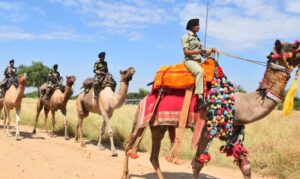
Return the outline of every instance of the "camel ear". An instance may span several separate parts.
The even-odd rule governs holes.
[[[275,42],[275,49],[276,53],[281,54],[282,45],[280,40],[277,39]]]

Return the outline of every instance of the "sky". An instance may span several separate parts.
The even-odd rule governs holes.
[[[0,0],[0,78],[3,79],[3,72],[10,59],[15,59],[16,66],[22,64],[29,65],[34,61],[41,61],[50,68],[57,63],[62,76],[71,75],[77,75],[77,80],[74,87],[76,95],[80,92],[80,86],[85,78],[93,76],[93,66],[99,52],[105,51],[109,69],[118,82],[120,78],[119,71],[126,69],[131,66],[135,67],[136,73],[130,83],[129,92],[135,92],[140,88],[151,89],[145,85],[154,79],[155,73],[160,66],[182,63],[183,59],[183,53],[180,39],[182,35],[186,33],[185,27],[188,20],[192,18],[200,18],[200,24],[201,28],[198,34],[202,42],[204,42],[206,5],[207,0],[112,0]],[[267,61],[266,57],[272,49],[276,38],[291,43],[300,38],[300,0],[295,0],[209,0],[209,6],[206,48],[212,47],[225,52],[246,58],[261,61]],[[240,85],[248,91],[255,91],[263,77],[264,67],[220,55],[219,62],[228,78],[234,83]]]

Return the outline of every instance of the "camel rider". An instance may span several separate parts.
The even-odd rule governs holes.
[[[94,91],[94,97],[97,98],[100,91],[101,86],[103,81],[104,81],[106,74],[107,76],[108,71],[107,62],[105,60],[105,52],[102,52],[98,54],[99,59],[95,62],[94,66],[94,70],[93,70],[95,74],[94,79],[94,85],[93,83]]]
[[[181,40],[184,54],[185,57],[184,62],[185,67],[192,73],[195,78],[195,94],[198,95],[198,104],[199,108],[205,107],[208,104],[204,97],[204,84],[203,80],[204,76],[204,72],[200,64],[201,62],[201,56],[203,57],[207,57],[207,53],[206,50],[202,49],[202,44],[201,46],[200,40],[196,33],[199,32],[200,28],[199,19],[193,19],[189,20],[186,27],[187,33],[183,35]]]
[[[58,65],[56,64],[52,67],[54,68],[50,70],[48,74],[48,85],[46,90],[46,94],[45,94],[47,99],[49,99],[51,94],[50,94],[53,89],[61,85],[61,78],[60,73],[56,70],[58,69]]]
[[[5,77],[1,84],[1,90],[4,96],[5,91],[11,86],[9,85],[15,85],[16,87],[18,86],[18,82],[17,77],[18,73],[17,73],[18,71],[16,67],[14,65],[14,59],[13,59],[9,61],[9,66],[6,67],[4,74]]]

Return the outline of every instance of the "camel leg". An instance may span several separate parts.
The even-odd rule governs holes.
[[[69,140],[68,131],[68,119],[66,113],[67,115],[67,109],[66,108],[62,110],[62,113],[64,117],[65,132],[65,140]]]
[[[16,107],[16,125],[15,123],[16,127],[16,135],[15,133],[16,140],[19,140],[19,135],[20,137],[19,130],[19,124],[20,118],[21,106],[17,106],[19,107]]]
[[[78,114],[77,118],[78,118],[77,124],[75,130],[75,139],[74,137],[76,144],[78,142],[79,130],[81,120],[82,120]]]
[[[44,108],[44,116],[45,114],[44,119],[44,127],[46,131],[47,134],[50,135],[49,133],[48,126],[48,119],[49,109]]]
[[[37,111],[35,119],[35,123],[34,128],[32,133],[35,134],[36,134],[36,129],[38,121],[39,116],[42,109],[43,109],[43,105],[41,100],[39,99],[38,98],[37,105]]]
[[[103,123],[101,128],[99,128],[99,136],[98,145],[97,145],[99,150],[104,150],[105,148],[102,144],[102,139],[105,132],[105,129],[107,125],[106,121],[104,118]]]
[[[53,110],[51,110],[52,118],[52,136],[54,136],[55,128],[55,122],[56,124],[55,115],[55,111]]]
[[[159,158],[158,160],[160,150],[161,142],[161,141],[163,138],[167,128],[162,126],[151,126],[152,144],[152,149],[150,158],[150,162],[151,162],[159,179],[163,179],[164,178],[161,171],[159,163]]]
[[[4,106],[6,118],[5,122],[7,123],[5,123],[6,129],[6,136],[10,137],[11,135],[9,129],[10,131],[10,110],[5,107]]]
[[[206,128],[205,125],[201,134],[200,140],[199,141],[197,150],[196,155],[193,161],[193,177],[191,178],[196,179],[200,178],[199,177],[199,174],[202,169],[203,168],[205,163],[201,163],[198,159],[201,154],[203,154],[206,148],[208,143],[209,143],[209,139],[206,136]]]
[[[3,126],[3,130],[4,134],[6,131],[6,127],[7,115],[4,109],[4,117]]]
[[[80,120],[79,123],[79,127],[80,137],[81,147],[85,147],[85,143],[83,141],[83,136],[82,138],[83,132],[83,118],[78,119]]]

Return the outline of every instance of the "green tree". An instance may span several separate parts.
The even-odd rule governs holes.
[[[21,65],[17,68],[19,68],[19,74],[27,73],[27,77],[26,84],[27,87],[36,87],[38,90],[38,96],[39,94],[39,90],[40,86],[48,80],[48,74],[50,70],[49,67],[45,66],[42,62],[38,61],[33,61],[31,65],[27,66],[25,65]]]
[[[142,88],[139,88],[139,94],[138,92],[140,100],[142,98],[143,98],[149,94],[150,93],[146,90]]]
[[[237,91],[243,93],[247,93],[247,91],[240,85],[236,85],[237,89]]]

